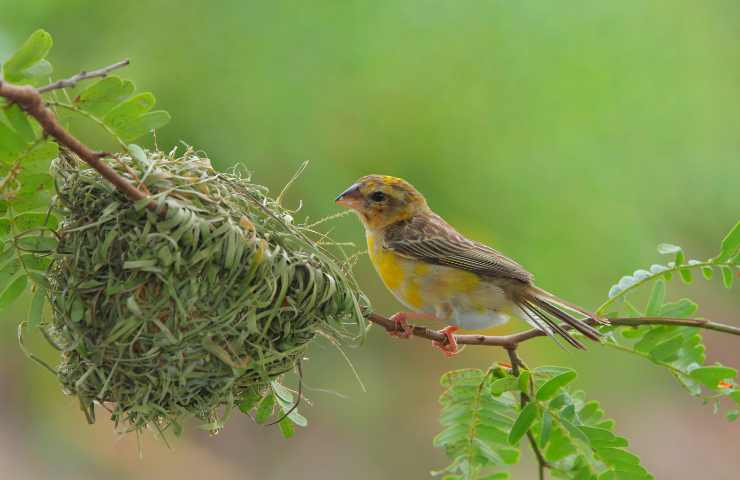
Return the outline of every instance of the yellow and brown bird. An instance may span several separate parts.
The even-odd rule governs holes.
[[[446,335],[447,342],[434,344],[450,356],[458,352],[453,333],[459,329],[481,329],[507,322],[510,315],[517,316],[554,338],[557,333],[574,347],[583,349],[584,345],[568,331],[572,329],[597,342],[600,334],[596,329],[573,315],[582,315],[596,323],[607,323],[595,314],[563,300],[534,285],[532,275],[516,262],[490,247],[466,238],[430,209],[424,196],[405,180],[391,176],[369,175],[361,178],[336,198],[336,203],[355,210],[365,227],[369,256],[385,285],[410,311],[396,313],[392,318],[402,331],[394,334],[408,339],[411,334],[407,319],[437,319],[449,325],[440,331]]]

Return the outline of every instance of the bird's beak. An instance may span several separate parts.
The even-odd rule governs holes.
[[[335,198],[335,202],[336,204],[348,207],[349,208],[355,208],[359,205],[361,201],[360,188],[360,184],[354,184],[347,189]]]

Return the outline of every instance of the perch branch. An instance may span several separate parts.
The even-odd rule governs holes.
[[[689,326],[731,334],[740,336],[740,328],[715,322],[709,320],[696,318],[651,317],[609,318],[610,325],[619,326],[662,325]],[[475,334],[455,334],[457,344],[495,346],[502,347],[508,350],[514,349],[523,342],[537,337],[544,336],[546,332],[536,329],[531,329],[514,334],[501,336],[494,336]],[[421,326],[412,326],[412,335],[443,343],[447,340],[445,335],[437,331]],[[402,331],[395,322],[383,316],[374,313],[369,316],[368,320],[383,327],[388,331]]]
[[[30,86],[19,86],[0,81],[0,95],[17,104],[38,121],[46,134],[52,137],[60,144],[76,154],[131,200],[135,202],[148,198],[146,194],[132,184],[102,160],[110,153],[96,151],[81,142],[62,127],[56,116],[45,104],[40,91]],[[78,74],[70,79],[59,81],[62,82],[71,81],[76,78],[75,82],[81,80],[83,74],[88,78],[94,72],[98,76],[105,75],[100,71],[108,69],[105,74],[114,66],[118,67],[122,62],[109,67],[91,72]],[[157,205],[153,202],[148,202],[147,207],[155,211]],[[51,87],[60,82],[55,82],[46,87]]]
[[[88,71],[82,71],[75,75],[66,79],[61,79],[44,86],[37,89],[38,93],[42,94],[53,90],[74,87],[78,82],[89,79],[98,77],[102,78],[107,76],[112,71],[126,66],[130,64],[129,58],[96,70]]]

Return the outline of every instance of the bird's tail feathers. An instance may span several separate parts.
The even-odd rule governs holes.
[[[584,344],[571,335],[557,320],[561,321],[567,326],[581,333],[588,338],[599,342],[601,334],[595,328],[581,320],[574,317],[570,312],[576,312],[585,316],[596,324],[608,324],[605,320],[601,319],[597,315],[561,299],[537,287],[531,287],[516,299],[517,304],[524,313],[531,324],[554,338],[556,333],[574,347],[580,349],[585,349]]]
[[[549,292],[538,287],[530,287],[532,294],[536,297],[549,303],[560,307],[560,310],[565,309],[582,315],[596,323],[603,325],[609,325],[608,321],[600,317],[593,312],[587,310],[556,296]]]
[[[539,298],[560,307],[580,314],[590,319],[594,322],[603,325],[607,325],[609,324],[608,320],[602,318],[593,312],[591,312],[577,305],[564,300],[545,290],[538,287],[530,287],[534,295]]]

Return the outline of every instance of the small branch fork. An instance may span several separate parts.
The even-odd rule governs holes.
[[[75,75],[66,79],[59,80],[37,89],[37,92],[41,94],[57,89],[70,88],[74,87],[78,82],[89,79],[96,78],[101,78],[105,77],[112,71],[129,65],[130,63],[129,59],[125,59],[123,60],[108,66],[96,70],[88,71],[82,71]]]
[[[96,151],[81,142],[62,127],[53,111],[46,106],[42,94],[57,89],[70,87],[85,79],[105,76],[111,71],[129,64],[128,59],[109,66],[88,72],[82,72],[70,78],[58,81],[37,89],[33,87],[16,85],[0,81],[0,97],[4,97],[20,106],[26,112],[37,120],[46,134],[52,137],[60,144],[76,154],[131,200],[135,202],[148,198],[146,194],[132,184],[102,160],[111,154],[107,152]],[[147,207],[153,210],[157,208],[155,202],[148,202]]]
[[[696,318],[654,317],[627,317],[623,318],[608,318],[610,324],[616,326],[666,325],[681,326],[688,326],[727,333],[740,336],[740,328],[715,322],[709,320]],[[531,329],[514,334],[501,336],[493,336],[473,334],[455,334],[456,342],[461,345],[478,345],[502,347],[510,351],[525,341],[538,337],[546,335],[543,331],[536,329]],[[412,335],[444,344],[447,340],[445,335],[437,331],[421,326],[408,325],[412,328]],[[369,316],[368,320],[381,326],[390,332],[402,332],[397,323],[386,317],[374,313]]]

